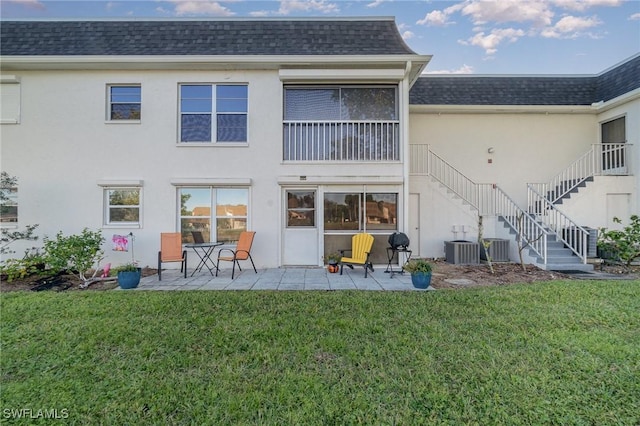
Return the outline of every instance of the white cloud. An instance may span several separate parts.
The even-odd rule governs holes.
[[[488,34],[481,32],[476,34],[465,41],[458,41],[462,44],[476,46],[483,48],[488,56],[496,53],[499,45],[504,42],[514,42],[525,35],[524,31],[520,29],[506,28],[508,29],[494,29]]]
[[[270,15],[270,12],[265,10],[260,10],[258,11],[253,11],[249,12],[249,15],[253,17],[266,17]]]
[[[554,14],[550,7],[550,2],[541,0],[532,0],[526,1],[514,0],[486,1],[470,0],[464,4],[461,10],[462,15],[468,15],[474,24],[481,25],[491,22],[497,23],[516,22],[529,22],[536,26],[546,26],[551,24],[551,20]]]
[[[337,4],[328,2],[325,0],[281,0],[278,14],[284,15],[288,15],[291,13],[301,12],[318,11],[324,13],[334,13],[339,11]]]
[[[386,1],[388,0],[376,0],[371,3],[369,3],[365,6],[369,8],[374,8],[380,5]]]
[[[596,16],[588,18],[571,16],[565,16],[558,21],[553,27],[546,28],[540,33],[542,37],[549,38],[574,38],[586,35],[593,36],[585,31],[602,24],[602,22]]]
[[[449,19],[449,15],[442,11],[434,10],[434,11],[427,13],[423,19],[417,21],[416,23],[421,25],[434,26],[443,26],[450,25]]]
[[[426,71],[422,73],[424,74],[471,74],[475,71],[473,67],[466,64],[459,68],[460,69],[454,70],[440,70]]]
[[[619,6],[623,3],[622,0],[552,0],[551,2],[552,4],[561,8],[567,9],[575,11],[583,11],[588,9],[592,7],[615,7]]]
[[[458,42],[462,44],[480,47],[489,55],[495,54],[502,43],[515,42],[524,36],[567,39],[582,37],[600,38],[603,33],[594,33],[593,29],[604,23],[596,16],[581,16],[575,12],[580,12],[596,7],[616,7],[622,5],[627,0],[461,0],[446,9],[429,11],[417,24],[429,26],[447,26],[456,24],[455,15],[466,17],[473,26],[472,36]],[[629,17],[630,20],[640,20],[640,14],[635,14]],[[573,11],[573,13],[562,15],[563,11]]]
[[[464,2],[449,7],[441,11],[439,10],[435,10],[426,14],[424,18],[416,22],[417,24],[431,26],[444,26],[456,23],[449,20],[449,18],[451,15],[461,10],[464,5]]]
[[[402,32],[402,36],[403,40],[408,40],[415,37],[415,34],[411,31],[407,31],[409,30]]]
[[[634,14],[633,14],[627,19],[632,20],[640,20],[640,13],[636,13]]]
[[[46,8],[44,2],[37,0],[8,0],[8,2],[13,3],[19,4],[29,8],[41,10],[45,10]]]
[[[235,13],[223,6],[218,1],[204,0],[200,0],[196,1],[192,0],[167,0],[171,3],[175,4],[175,12],[177,16],[189,15],[187,16],[198,15],[229,16],[235,15]]]

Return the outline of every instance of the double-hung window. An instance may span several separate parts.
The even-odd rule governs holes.
[[[128,121],[133,120],[138,122],[141,118],[141,85],[114,85],[108,85],[108,121]]]
[[[197,84],[180,84],[179,89],[180,100],[179,105],[179,142],[184,143],[247,143],[248,85]]]
[[[18,221],[18,188],[14,185],[15,181],[8,181],[6,186],[3,178],[3,185],[0,189],[2,193],[2,198],[0,201],[0,222],[4,225],[16,224]]]
[[[2,75],[0,78],[0,124],[16,124],[20,123],[21,103],[21,86],[19,77],[8,75]]]
[[[107,226],[111,225],[116,226],[141,226],[141,208],[142,204],[141,195],[141,188],[137,187],[126,187],[108,188],[104,189],[105,218],[104,221]]]

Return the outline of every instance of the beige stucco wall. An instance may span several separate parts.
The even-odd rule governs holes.
[[[135,236],[135,257],[143,265],[156,266],[160,232],[175,232],[178,228],[176,182],[186,180],[225,179],[232,183],[250,181],[249,229],[258,231],[253,248],[257,267],[278,267],[281,261],[282,191],[287,182],[294,182],[300,176],[309,176],[309,181],[348,183],[356,179],[360,184],[395,181],[395,190],[403,197],[403,167],[402,163],[312,164],[282,164],[282,81],[277,70],[189,71],[124,70],[120,71],[12,71],[21,81],[21,123],[0,125],[2,170],[19,178],[19,218],[21,226],[38,223],[38,236],[54,236],[59,230],[66,234],[81,232],[82,228],[102,229],[107,241],[105,262],[122,263],[130,261],[130,254],[111,252],[111,235],[133,232]],[[245,83],[249,85],[248,146],[178,146],[177,126],[178,82],[216,83]],[[117,180],[143,180],[142,228],[103,227],[103,189],[97,183]],[[106,86],[114,83],[134,83],[142,85],[142,110],[140,123],[110,123],[106,121]],[[35,243],[15,244],[17,255]],[[401,85],[402,99],[406,99],[406,86]]]
[[[619,102],[620,104],[597,115],[598,126],[603,123],[623,116],[625,117],[626,135],[626,143],[630,145],[630,154],[628,157],[628,166],[631,173],[633,184],[631,189],[632,193],[631,206],[630,205],[631,214],[640,214],[640,197],[637,195],[640,190],[640,95],[640,88],[632,93],[634,93],[633,99],[627,102]],[[600,131],[598,127],[598,142],[600,142]]]
[[[410,144],[429,144],[433,151],[476,183],[495,183],[522,207],[526,206],[527,183],[546,182],[591,148],[592,143],[597,143],[597,122],[595,114],[548,113],[544,111],[525,113],[486,111],[479,110],[473,113],[435,112],[422,112],[420,107],[411,107],[410,124]],[[477,216],[470,214],[468,207],[455,200],[440,187],[428,179],[412,176],[410,182],[410,191],[421,194],[420,218],[423,235],[421,239],[421,255],[441,258],[444,254],[443,241],[457,239],[477,240],[478,232]],[[497,237],[495,218],[486,218],[483,227],[483,237]],[[456,230],[467,230],[466,234],[453,232],[454,226]]]
[[[546,182],[591,148],[591,144],[597,143],[597,122],[594,114],[496,113],[455,114],[451,113],[417,113],[412,109],[410,127],[410,144],[429,144],[432,150],[476,183],[496,183],[519,203],[526,202],[526,183],[537,182]],[[492,147],[493,153],[487,152]]]

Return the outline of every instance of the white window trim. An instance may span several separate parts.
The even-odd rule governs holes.
[[[208,217],[210,221],[211,230],[213,230],[216,219],[224,216],[219,216],[215,213],[217,200],[217,195],[216,191],[220,189],[247,189],[247,216],[236,216],[246,218],[246,230],[252,229],[252,211],[251,206],[252,194],[251,179],[232,179],[236,183],[230,184],[230,180],[220,179],[180,179],[176,180],[172,180],[171,184],[176,187],[176,232],[181,232],[181,222],[183,217],[187,217],[181,215],[180,208],[181,203],[180,198],[181,190],[187,188],[208,188],[210,191],[210,200],[211,212],[209,216],[197,216],[200,217]],[[225,184],[221,183],[224,180]]]
[[[21,120],[21,78],[14,75],[1,75],[0,79],[2,103],[0,110],[2,114],[0,118],[0,124],[20,124]]]
[[[183,147],[245,147],[249,145],[250,136],[249,125],[249,84],[245,82],[232,82],[222,83],[200,82],[178,82],[177,103],[178,119],[177,128],[177,139],[176,146]],[[181,142],[182,126],[181,93],[181,86],[196,86],[212,86],[212,103],[211,122],[211,141],[199,141]],[[247,111],[244,113],[233,112],[224,114],[245,115],[247,118],[246,141],[237,141],[221,142],[217,141],[217,117],[218,113],[216,107],[217,96],[216,91],[217,86],[247,86]]]
[[[19,203],[18,196],[19,198],[18,186],[14,186],[16,187],[12,187],[12,189],[15,188],[15,196],[8,196],[8,198],[15,198],[15,202],[17,207],[18,207],[18,214],[15,222],[0,222],[0,228],[12,229],[20,227],[19,226],[20,219],[19,210]]]
[[[105,229],[139,229],[143,228],[144,206],[143,180],[99,180],[96,184],[102,188],[103,217],[102,221],[103,223],[102,227]],[[109,190],[113,190],[114,189],[137,189],[139,192],[139,202],[138,206],[139,212],[139,221],[135,223],[129,222],[108,222],[110,205],[108,199]]]
[[[105,120],[105,124],[141,124],[141,119],[111,119],[111,87],[136,87],[140,88],[140,115],[142,118],[142,105],[143,101],[142,86],[140,83],[108,83],[106,87],[106,103]]]

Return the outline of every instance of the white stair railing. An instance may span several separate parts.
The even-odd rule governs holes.
[[[624,175],[628,174],[627,161],[628,155],[631,145],[624,143],[608,143],[604,144],[594,144],[589,151],[584,154],[547,183],[533,183],[528,185],[537,192],[544,195],[551,203],[555,203],[587,179],[594,176],[603,175]]]
[[[541,193],[528,184],[528,211],[536,221],[541,222],[549,230],[554,232],[559,240],[563,242],[573,253],[579,257],[583,264],[587,264],[588,242],[589,232],[579,225],[560,210]]]
[[[495,202],[497,215],[501,217],[516,233],[516,240],[521,247],[532,249],[540,258],[540,262],[546,265],[548,256],[547,248],[549,232],[533,217],[521,208],[500,188],[496,186],[495,191]]]
[[[429,175],[457,196],[477,210],[480,215],[489,215],[495,213],[495,208],[494,197],[492,193],[495,185],[491,184],[481,184],[474,182],[437,154],[430,150],[429,145],[410,145],[410,173],[414,174]]]

